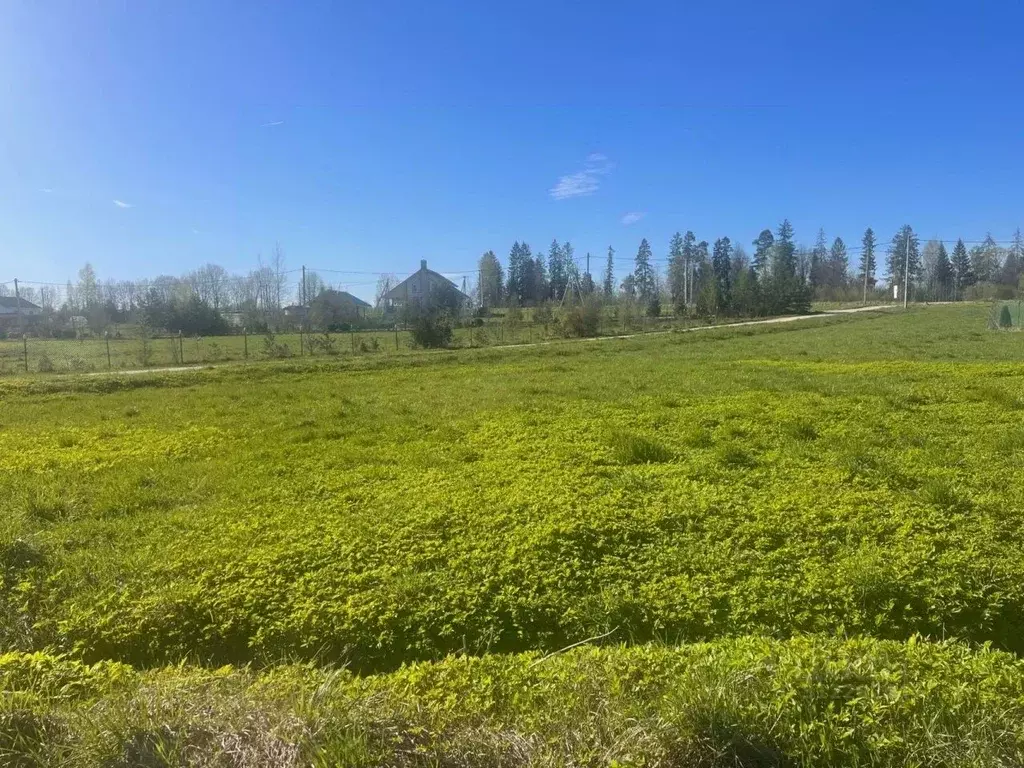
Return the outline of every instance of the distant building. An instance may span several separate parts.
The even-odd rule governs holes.
[[[309,303],[309,307],[296,306],[285,308],[285,316],[297,323],[308,323],[317,328],[330,330],[345,324],[350,324],[364,318],[367,310],[373,308],[369,303],[345,291],[326,289],[321,292]]]
[[[245,325],[245,316],[243,312],[233,311],[222,313],[222,316],[230,328],[243,328]]]
[[[41,320],[43,312],[41,307],[23,298],[18,299],[12,296],[0,296],[0,327],[6,331],[19,329],[19,322],[27,329]]]
[[[308,317],[309,308],[302,305],[291,305],[283,308],[284,316],[290,321],[297,323],[305,323]]]
[[[390,308],[400,309],[413,306],[434,307],[450,302],[459,307],[470,301],[470,297],[459,290],[455,283],[435,271],[428,269],[426,260],[422,260],[420,269],[394,287],[384,295],[383,299]]]

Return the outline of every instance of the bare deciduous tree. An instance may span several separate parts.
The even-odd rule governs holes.
[[[394,274],[384,273],[379,276],[378,279],[375,294],[375,306],[380,308],[385,300],[386,294],[390,292],[399,282],[398,278]]]

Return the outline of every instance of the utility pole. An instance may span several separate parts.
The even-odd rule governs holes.
[[[905,252],[905,276],[903,301],[904,309],[907,309],[909,297],[909,261],[910,239],[910,233],[908,230],[907,235],[907,240]]]
[[[302,265],[302,299],[301,303],[303,307],[308,307],[307,292],[306,273],[306,269],[305,265]]]
[[[587,252],[586,255],[586,272],[589,276],[590,272],[590,257],[591,257],[589,252]]]
[[[863,302],[866,306],[867,301],[868,279],[868,275],[870,263],[870,259],[868,254],[862,255],[864,278],[864,283]]]
[[[16,303],[16,309],[18,320],[19,335],[24,335],[24,327],[19,288],[19,282],[17,278],[15,278],[14,283]]]

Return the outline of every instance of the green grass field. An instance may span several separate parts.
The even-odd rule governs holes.
[[[871,313],[787,324],[525,348],[305,358],[187,372],[126,377],[9,377],[0,382],[0,654],[0,749],[30,765],[1018,765],[1024,757],[1024,410],[1024,337],[987,330],[984,306],[935,306],[904,313]],[[588,647],[543,658],[592,637]]]

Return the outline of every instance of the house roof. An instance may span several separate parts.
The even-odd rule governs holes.
[[[400,282],[383,296],[387,299],[401,299],[405,297],[405,292],[404,287],[412,278],[422,274],[430,276],[450,285],[456,292],[465,296],[455,283],[443,275],[426,267],[426,261],[421,261],[421,268]]]
[[[21,309],[42,309],[39,306],[22,298],[19,299],[12,296],[0,296],[0,307],[16,309],[19,307],[19,300]]]
[[[367,308],[372,308],[372,305],[361,299],[346,291],[340,291],[333,289],[326,289],[319,294],[319,296],[313,299],[314,301],[318,298],[323,297],[328,297],[335,301],[343,301],[351,303],[358,307]]]
[[[366,308],[372,308],[371,304],[348,292],[344,291],[339,291],[340,296],[350,301],[358,306]]]

